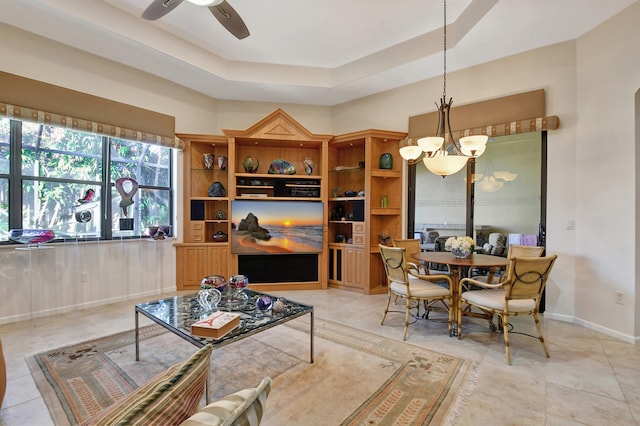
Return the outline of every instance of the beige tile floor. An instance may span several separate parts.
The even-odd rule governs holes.
[[[441,315],[435,312],[430,320],[421,320],[409,327],[408,343],[475,361],[477,368],[471,377],[476,383],[464,406],[457,425],[640,425],[640,346],[635,346],[573,324],[542,319],[543,330],[552,358],[546,359],[538,341],[522,335],[512,335],[511,340],[513,366],[506,365],[503,341],[500,335],[489,332],[485,322],[464,320],[464,339],[450,338]],[[30,376],[24,359],[28,354],[133,328],[134,322],[133,300],[89,310],[81,310],[40,319],[0,326],[8,372],[7,393],[0,414],[0,425],[53,425],[46,407]],[[368,296],[341,290],[331,289],[323,291],[275,292],[275,294],[314,305],[317,317],[345,323],[396,339],[402,339],[403,313],[391,313],[383,326],[379,325],[387,295]],[[515,331],[534,333],[533,320],[528,317],[516,317],[512,322]],[[317,425],[322,425],[322,419],[318,419]]]

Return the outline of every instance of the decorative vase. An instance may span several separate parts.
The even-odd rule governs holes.
[[[259,168],[259,160],[250,156],[247,156],[242,163],[243,168],[244,168],[246,173],[257,173],[257,172]]]
[[[248,276],[242,275],[232,275],[229,280],[229,289],[227,295],[227,307],[232,310],[241,308],[245,306],[249,298],[247,294],[243,291],[249,284]]]
[[[206,169],[212,169],[214,164],[215,157],[216,156],[210,153],[204,153],[203,156],[204,165]]]
[[[224,276],[218,275],[210,275],[212,276],[207,276],[202,279],[201,284],[201,289],[207,289],[214,288],[222,293],[226,291],[227,286],[227,282]]]
[[[313,160],[310,158],[306,157],[304,160],[304,167],[306,175],[311,175],[313,171]]]
[[[393,157],[391,153],[383,153],[380,158],[380,163],[379,165],[380,169],[393,169]]]
[[[218,156],[218,164],[219,170],[226,170],[227,166],[227,162],[228,160],[226,156]]]
[[[451,251],[457,259],[458,258],[468,258],[470,255],[472,251],[470,250],[456,249],[452,249]]]

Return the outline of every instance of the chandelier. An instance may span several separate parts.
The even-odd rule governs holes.
[[[436,136],[418,138],[407,138],[401,141],[399,149],[400,155],[410,164],[414,164],[422,160],[427,169],[433,173],[444,177],[458,172],[466,165],[469,158],[475,158],[481,155],[486,150],[487,135],[473,135],[460,138],[459,143],[455,141],[451,130],[450,119],[450,113],[452,102],[452,97],[447,103],[446,96],[446,63],[447,35],[446,0],[444,0],[444,26],[443,39],[444,43],[443,54],[444,62],[443,85],[443,93],[438,106],[438,124]]]

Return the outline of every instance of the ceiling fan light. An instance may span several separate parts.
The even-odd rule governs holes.
[[[433,157],[424,157],[423,162],[427,169],[433,173],[444,177],[454,174],[464,168],[468,161],[468,157],[457,155],[448,155],[448,153],[444,151],[439,151],[438,154]]]
[[[225,0],[186,0],[196,5],[201,6],[215,6],[220,4]]]

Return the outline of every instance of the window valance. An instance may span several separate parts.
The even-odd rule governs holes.
[[[0,103],[0,117],[6,117],[12,119],[67,128],[112,137],[165,146],[171,148],[180,149],[184,149],[184,142],[176,137],[170,138],[125,128],[62,115],[54,113],[41,111],[29,108]]]
[[[0,71],[0,115],[8,118],[81,130],[107,136],[155,144],[177,149],[184,149],[184,143],[175,136],[175,117],[122,103]]]
[[[452,108],[451,114],[455,121],[452,120],[452,127],[455,139],[465,136],[483,134],[494,137],[514,134],[558,129],[560,124],[559,117],[552,115],[546,115],[545,106],[545,93],[544,88],[532,91],[498,98]],[[409,117],[409,137],[416,138],[427,136],[433,133],[437,126],[439,116],[436,112]]]

